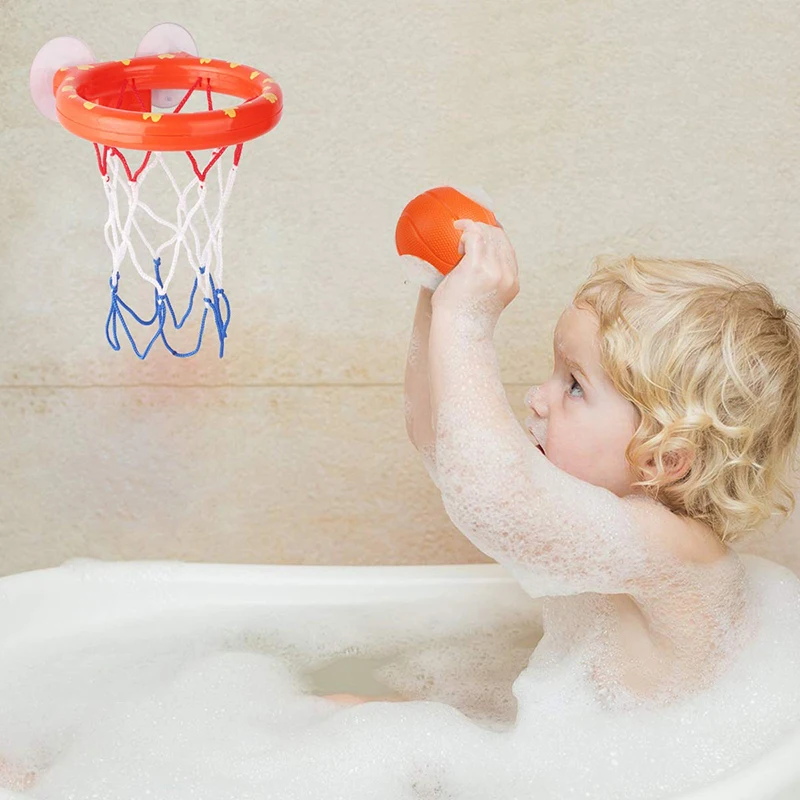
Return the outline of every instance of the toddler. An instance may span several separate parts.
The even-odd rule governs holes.
[[[600,703],[617,707],[652,702],[659,704],[708,687],[755,634],[759,611],[747,568],[729,544],[773,517],[790,513],[795,503],[789,485],[800,433],[800,326],[762,284],[748,281],[726,267],[707,262],[601,258],[555,326],[553,375],[525,397],[531,413],[523,430],[507,402],[491,337],[499,317],[519,291],[515,253],[503,229],[460,219],[462,261],[433,292],[420,289],[405,378],[408,435],[421,454],[453,523],[481,550],[506,567],[530,595],[546,597],[543,615],[545,634],[514,690],[519,697],[568,666],[580,672]]]

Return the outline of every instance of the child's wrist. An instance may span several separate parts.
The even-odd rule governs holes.
[[[492,339],[498,316],[487,313],[482,309],[463,306],[455,308],[451,306],[433,304],[432,311],[431,332],[435,327],[438,331],[450,334],[450,338],[476,342]]]

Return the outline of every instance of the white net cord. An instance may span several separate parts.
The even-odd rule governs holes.
[[[205,173],[196,172],[185,188],[181,189],[161,153],[153,151],[132,181],[118,156],[111,152],[107,162],[107,173],[102,178],[108,205],[108,216],[103,232],[111,255],[111,305],[106,326],[107,339],[114,350],[120,350],[119,329],[123,330],[137,356],[143,360],[159,339],[175,357],[188,357],[197,353],[201,346],[208,315],[212,317],[219,341],[219,356],[223,356],[231,308],[223,288],[223,215],[231,195],[237,172],[236,158],[223,178],[221,151],[216,151]],[[128,258],[141,278],[153,287],[152,316],[139,314],[119,296],[121,269]],[[159,169],[164,173],[176,196],[175,222],[171,222],[155,212],[140,196],[147,177]],[[196,345],[182,352],[170,343],[169,336],[182,328],[191,315],[198,288],[202,294],[203,308]],[[195,275],[186,310],[180,317],[176,312],[169,290],[180,264],[187,262]],[[218,187],[216,212],[209,212],[208,174],[215,172]],[[149,331],[146,346],[138,347],[131,331],[132,322]],[[147,219],[156,233],[147,233],[143,224]]]

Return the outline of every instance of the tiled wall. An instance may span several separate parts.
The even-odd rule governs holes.
[[[473,561],[484,559],[451,526],[405,434],[401,377],[417,291],[405,283],[393,246],[394,224],[407,200],[434,185],[481,186],[491,194],[520,259],[522,292],[502,320],[497,339],[504,379],[517,410],[526,387],[549,373],[552,327],[595,254],[609,252],[714,259],[739,267],[771,285],[783,302],[800,309],[797,231],[800,109],[794,40],[800,9],[794,2],[740,4],[733,15],[728,2],[641,4],[613,0],[478,2],[299,2],[272,4],[243,0],[202,4],[146,0],[116,8],[91,0],[63,4],[6,0],[2,7],[5,53],[0,70],[0,268],[2,463],[0,467],[0,574],[57,564],[69,557],[170,558],[204,561],[356,564]],[[203,54],[245,62],[270,72],[285,90],[285,118],[273,132],[247,146],[226,223],[226,288],[233,307],[226,357],[219,361],[212,346],[185,362],[156,351],[145,363],[108,347],[103,333],[108,301],[108,256],[102,236],[105,203],[91,147],[40,116],[28,98],[28,68],[40,44],[60,34],[80,36],[101,60],[131,56],[143,32],[166,19],[190,28]]]

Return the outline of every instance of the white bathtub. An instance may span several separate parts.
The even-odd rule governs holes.
[[[519,588],[501,568],[494,565],[406,567],[317,567],[214,565],[155,562],[72,562],[62,567],[19,574],[0,579],[0,655],[57,631],[60,637],[99,624],[139,619],[149,613],[209,609],[227,609],[302,605],[329,609],[333,606],[400,602],[428,598],[438,604],[466,600],[489,590],[494,597],[514,602],[526,601]],[[735,775],[701,790],[682,795],[673,800],[798,800],[800,796],[800,734]],[[0,800],[21,797],[0,789]]]

